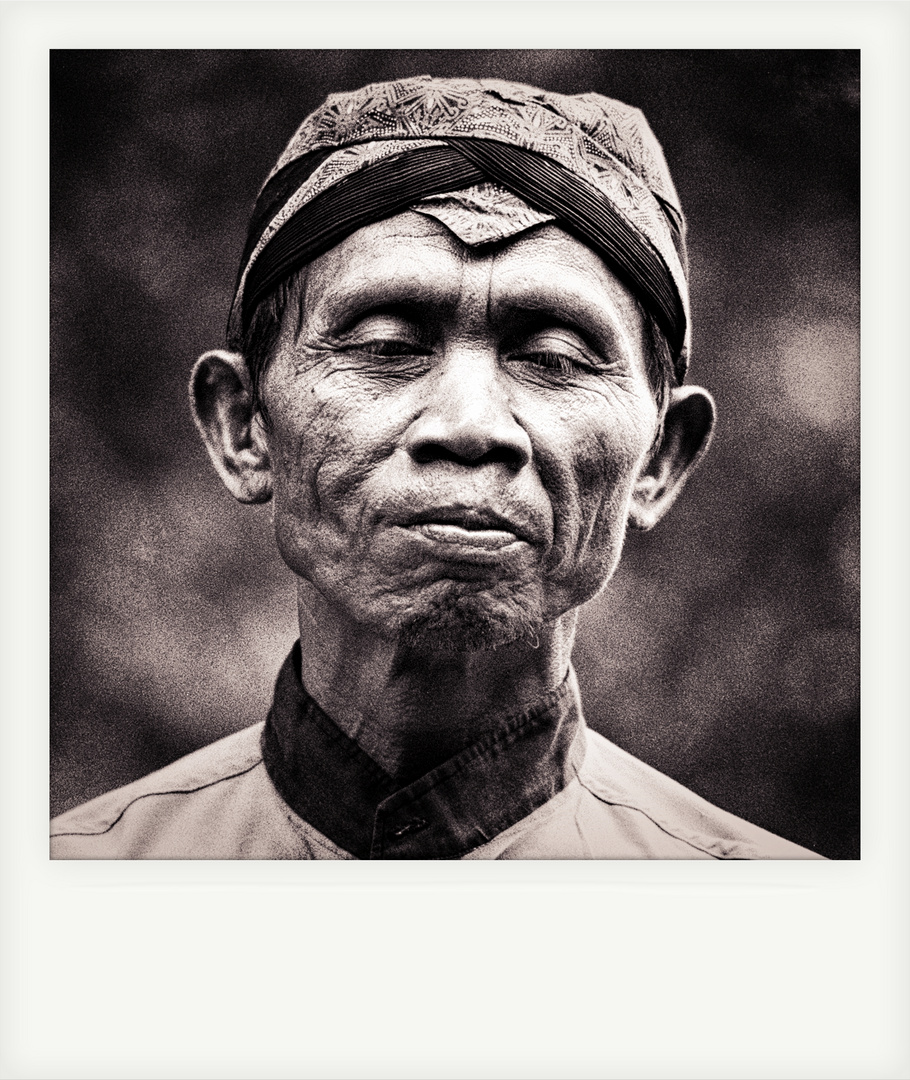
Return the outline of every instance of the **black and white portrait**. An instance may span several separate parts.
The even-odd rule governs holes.
[[[853,859],[859,858],[859,51],[789,50],[52,51],[51,56],[51,855],[69,859]]]

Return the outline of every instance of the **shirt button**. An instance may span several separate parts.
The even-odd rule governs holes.
[[[424,819],[415,818],[401,824],[390,831],[391,836],[397,839],[416,832],[426,827],[427,823]]]

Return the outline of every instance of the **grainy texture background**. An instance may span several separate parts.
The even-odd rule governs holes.
[[[186,406],[186,380],[195,355],[221,343],[248,215],[259,186],[297,124],[328,92],[419,73],[508,78],[569,94],[593,89],[641,107],[663,146],[688,218],[694,323],[693,380],[711,388],[719,402],[720,426],[712,451],[665,522],[652,534],[630,536],[621,568],[607,591],[584,610],[576,657],[589,724],[721,806],[834,858],[858,857],[859,302],[858,297],[859,53],[821,51],[330,51],[83,51],[51,53],[52,307],[52,813],[61,811],[265,716],[276,669],[296,634],[293,583],[272,545],[269,510],[235,506],[209,467]]]

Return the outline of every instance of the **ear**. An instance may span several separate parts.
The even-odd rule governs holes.
[[[271,464],[261,415],[254,409],[252,391],[246,362],[240,354],[221,350],[213,350],[202,355],[194,366],[190,383],[190,400],[195,421],[216,470],[230,493],[241,503],[258,503],[268,501],[272,494]]]
[[[629,523],[633,528],[648,530],[658,523],[673,503],[687,479],[708,448],[715,422],[715,406],[711,395],[702,388],[690,386],[672,388],[664,422],[662,439],[641,471],[633,491],[629,514]]]

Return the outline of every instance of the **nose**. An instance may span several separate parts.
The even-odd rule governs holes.
[[[461,350],[447,356],[426,382],[421,412],[406,433],[405,448],[416,463],[425,464],[437,461],[451,461],[472,467],[493,463],[501,464],[516,472],[530,461],[532,450],[529,436],[513,415],[505,373],[501,371],[496,355],[485,350]]]

